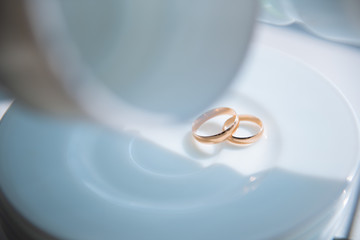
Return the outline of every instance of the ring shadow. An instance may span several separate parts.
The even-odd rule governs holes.
[[[216,144],[211,144],[201,143],[195,140],[194,136],[193,138],[191,131],[184,136],[182,143],[184,150],[190,157],[201,160],[210,160],[214,158],[215,156],[219,155],[222,150],[227,149],[225,150],[239,151],[244,150],[251,146],[251,144],[244,144],[242,145],[238,144],[234,144],[230,142],[226,141]]]

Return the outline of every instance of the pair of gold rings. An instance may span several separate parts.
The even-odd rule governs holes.
[[[261,136],[264,130],[262,122],[259,118],[251,115],[238,115],[233,109],[225,107],[221,107],[210,110],[199,116],[194,122],[192,128],[192,134],[194,138],[198,141],[203,143],[214,144],[222,142],[226,140],[232,143],[237,144],[250,144],[256,142]],[[221,132],[213,135],[205,136],[197,134],[198,129],[207,121],[221,115],[231,115],[224,123]],[[255,123],[258,127],[258,131],[254,135],[243,137],[235,136],[235,133],[238,128],[241,121],[245,121]]]

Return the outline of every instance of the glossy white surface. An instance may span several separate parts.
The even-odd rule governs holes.
[[[300,24],[311,33],[327,39],[344,43],[360,46],[360,1],[356,0],[339,1],[337,0],[260,0],[261,12],[259,19],[264,22],[282,26],[296,23]]]
[[[360,61],[360,49],[346,45],[324,40],[295,27],[288,27],[284,28],[276,27],[264,24],[258,24],[255,39],[256,44],[264,44],[291,55],[320,72],[340,88],[350,102],[358,117],[360,114],[360,97],[358,89],[360,88],[358,78],[360,75],[360,69],[358,64]],[[359,190],[359,174],[353,181],[355,185],[349,199],[350,204],[347,217],[338,222],[337,227],[336,237],[345,237],[349,234],[348,230],[351,223],[352,214],[355,210],[354,208],[357,201],[356,196]],[[358,212],[356,222],[353,226],[351,234],[351,239],[360,239],[360,215]],[[342,212],[342,209],[337,210]]]
[[[303,236],[311,237],[319,235],[346,197],[343,192],[347,188],[358,162],[358,125],[347,102],[334,86],[313,70],[288,56],[271,49],[260,47],[251,55],[247,67],[226,97],[220,100],[216,105],[233,107],[240,112],[254,114],[263,119],[265,127],[264,138],[254,145],[244,148],[223,144],[215,147],[213,152],[201,145],[196,148],[189,137],[191,123],[162,129],[152,129],[138,133],[131,132],[115,133],[103,128],[83,123],[66,123],[24,111],[20,106],[13,106],[0,124],[0,183],[7,196],[18,210],[36,225],[58,237],[74,239],[148,239],[150,235],[154,239],[242,239],[291,239]],[[326,236],[332,236],[333,232],[328,231]],[[312,228],[316,223],[317,229]]]
[[[42,53],[51,64],[50,69],[57,78],[47,80],[65,87],[70,98],[93,117],[117,128],[121,128],[129,122],[141,122],[141,118],[156,119],[153,124],[160,120],[165,121],[166,117],[178,120],[186,119],[203,110],[223,93],[236,74],[246,52],[255,21],[255,1],[249,0],[208,1],[204,0],[199,1],[139,0],[110,0],[105,2],[93,0],[63,1],[51,0],[47,1],[38,0],[29,2],[29,13],[34,32]],[[44,92],[44,83],[32,89],[22,89],[22,94],[33,98],[43,96],[35,91]],[[207,85],[207,91],[198,96],[197,90]],[[52,102],[44,98],[41,104],[52,106]],[[20,89],[24,84],[11,81],[18,84]],[[33,85],[38,83],[34,77]],[[50,90],[60,91],[60,88]]]

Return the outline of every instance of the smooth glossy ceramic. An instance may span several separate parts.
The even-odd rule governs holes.
[[[125,131],[121,133],[83,122],[65,122],[29,112],[16,104],[11,107],[0,124],[0,186],[6,197],[23,216],[37,227],[60,239],[135,239],[247,239],[251,240],[270,239],[308,239],[324,236],[323,230],[327,229],[326,236],[331,236],[333,229],[328,229],[340,206],[346,204],[347,191],[358,164],[359,129],[351,107],[335,87],[315,71],[283,54],[268,48],[261,48],[253,53],[242,74],[227,95],[214,105],[232,107],[240,113],[254,114],[263,120],[265,131],[262,139],[249,147],[238,147],[226,143],[212,146],[198,144],[191,139],[191,122],[170,127],[145,129],[141,132]]]
[[[312,33],[321,37],[334,41],[360,46],[360,2],[356,0],[341,1],[333,0],[260,0],[261,10],[261,14],[258,16],[260,21],[277,25],[289,25],[295,23],[299,23]]]
[[[4,1],[6,26],[0,44],[5,49],[2,67],[5,77],[1,81],[19,97],[30,105],[60,114],[74,108],[79,108],[78,112],[84,111],[108,124],[122,126],[128,122],[157,117],[157,121],[166,117],[181,120],[191,117],[215,101],[227,88],[239,69],[246,51],[254,24],[256,2],[249,0],[206,1],[132,0],[110,0],[106,1],[88,0],[66,1],[50,0],[36,0],[32,1],[20,0],[18,2]],[[9,29],[16,29],[20,32],[14,35]],[[198,90],[206,86],[207,90],[199,94]],[[115,119],[109,124],[107,119]],[[16,43],[24,41],[23,46]],[[14,37],[13,41],[4,41]]]

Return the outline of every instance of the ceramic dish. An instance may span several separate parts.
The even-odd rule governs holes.
[[[18,4],[6,3],[0,5],[10,14],[4,14],[9,25],[4,27],[4,39],[20,37],[12,41],[2,41],[2,48],[7,49],[5,59],[11,59],[2,63],[3,75],[9,77],[1,79],[1,83],[13,92],[15,96],[32,106],[51,112],[74,115],[87,113],[111,125],[121,126],[145,117],[149,120],[154,117],[158,121],[168,119],[189,118],[215,101],[233,79],[246,53],[248,44],[254,28],[256,5],[253,0],[219,1],[201,1],[139,0],[109,0],[105,1],[88,0],[66,1],[52,0],[22,1]],[[207,84],[209,90],[200,95],[196,95],[197,89]],[[15,35],[6,29],[19,29],[19,34]],[[26,47],[15,45],[25,40]]]
[[[18,212],[35,227],[58,239],[227,239],[311,239],[315,236],[331,236],[333,230],[329,228],[330,220],[336,218],[339,209],[345,204],[348,190],[358,164],[359,129],[352,109],[339,91],[330,82],[310,68],[281,53],[268,48],[260,48],[251,55],[244,72],[230,91],[214,106],[229,106],[240,112],[257,115],[263,120],[265,127],[264,137],[258,142],[248,147],[233,146],[225,143],[211,147],[199,145],[189,137],[191,122],[167,128],[149,129],[135,133],[131,131],[116,132],[85,122],[65,122],[30,112],[15,103],[10,109],[0,123],[0,185],[4,196]]]
[[[360,13],[360,1],[349,1],[309,0],[298,1],[294,0],[262,0],[260,5],[261,7],[261,12],[258,19],[263,22],[283,26],[290,25],[296,23],[300,24],[311,33],[323,38],[333,41],[360,46]]]

